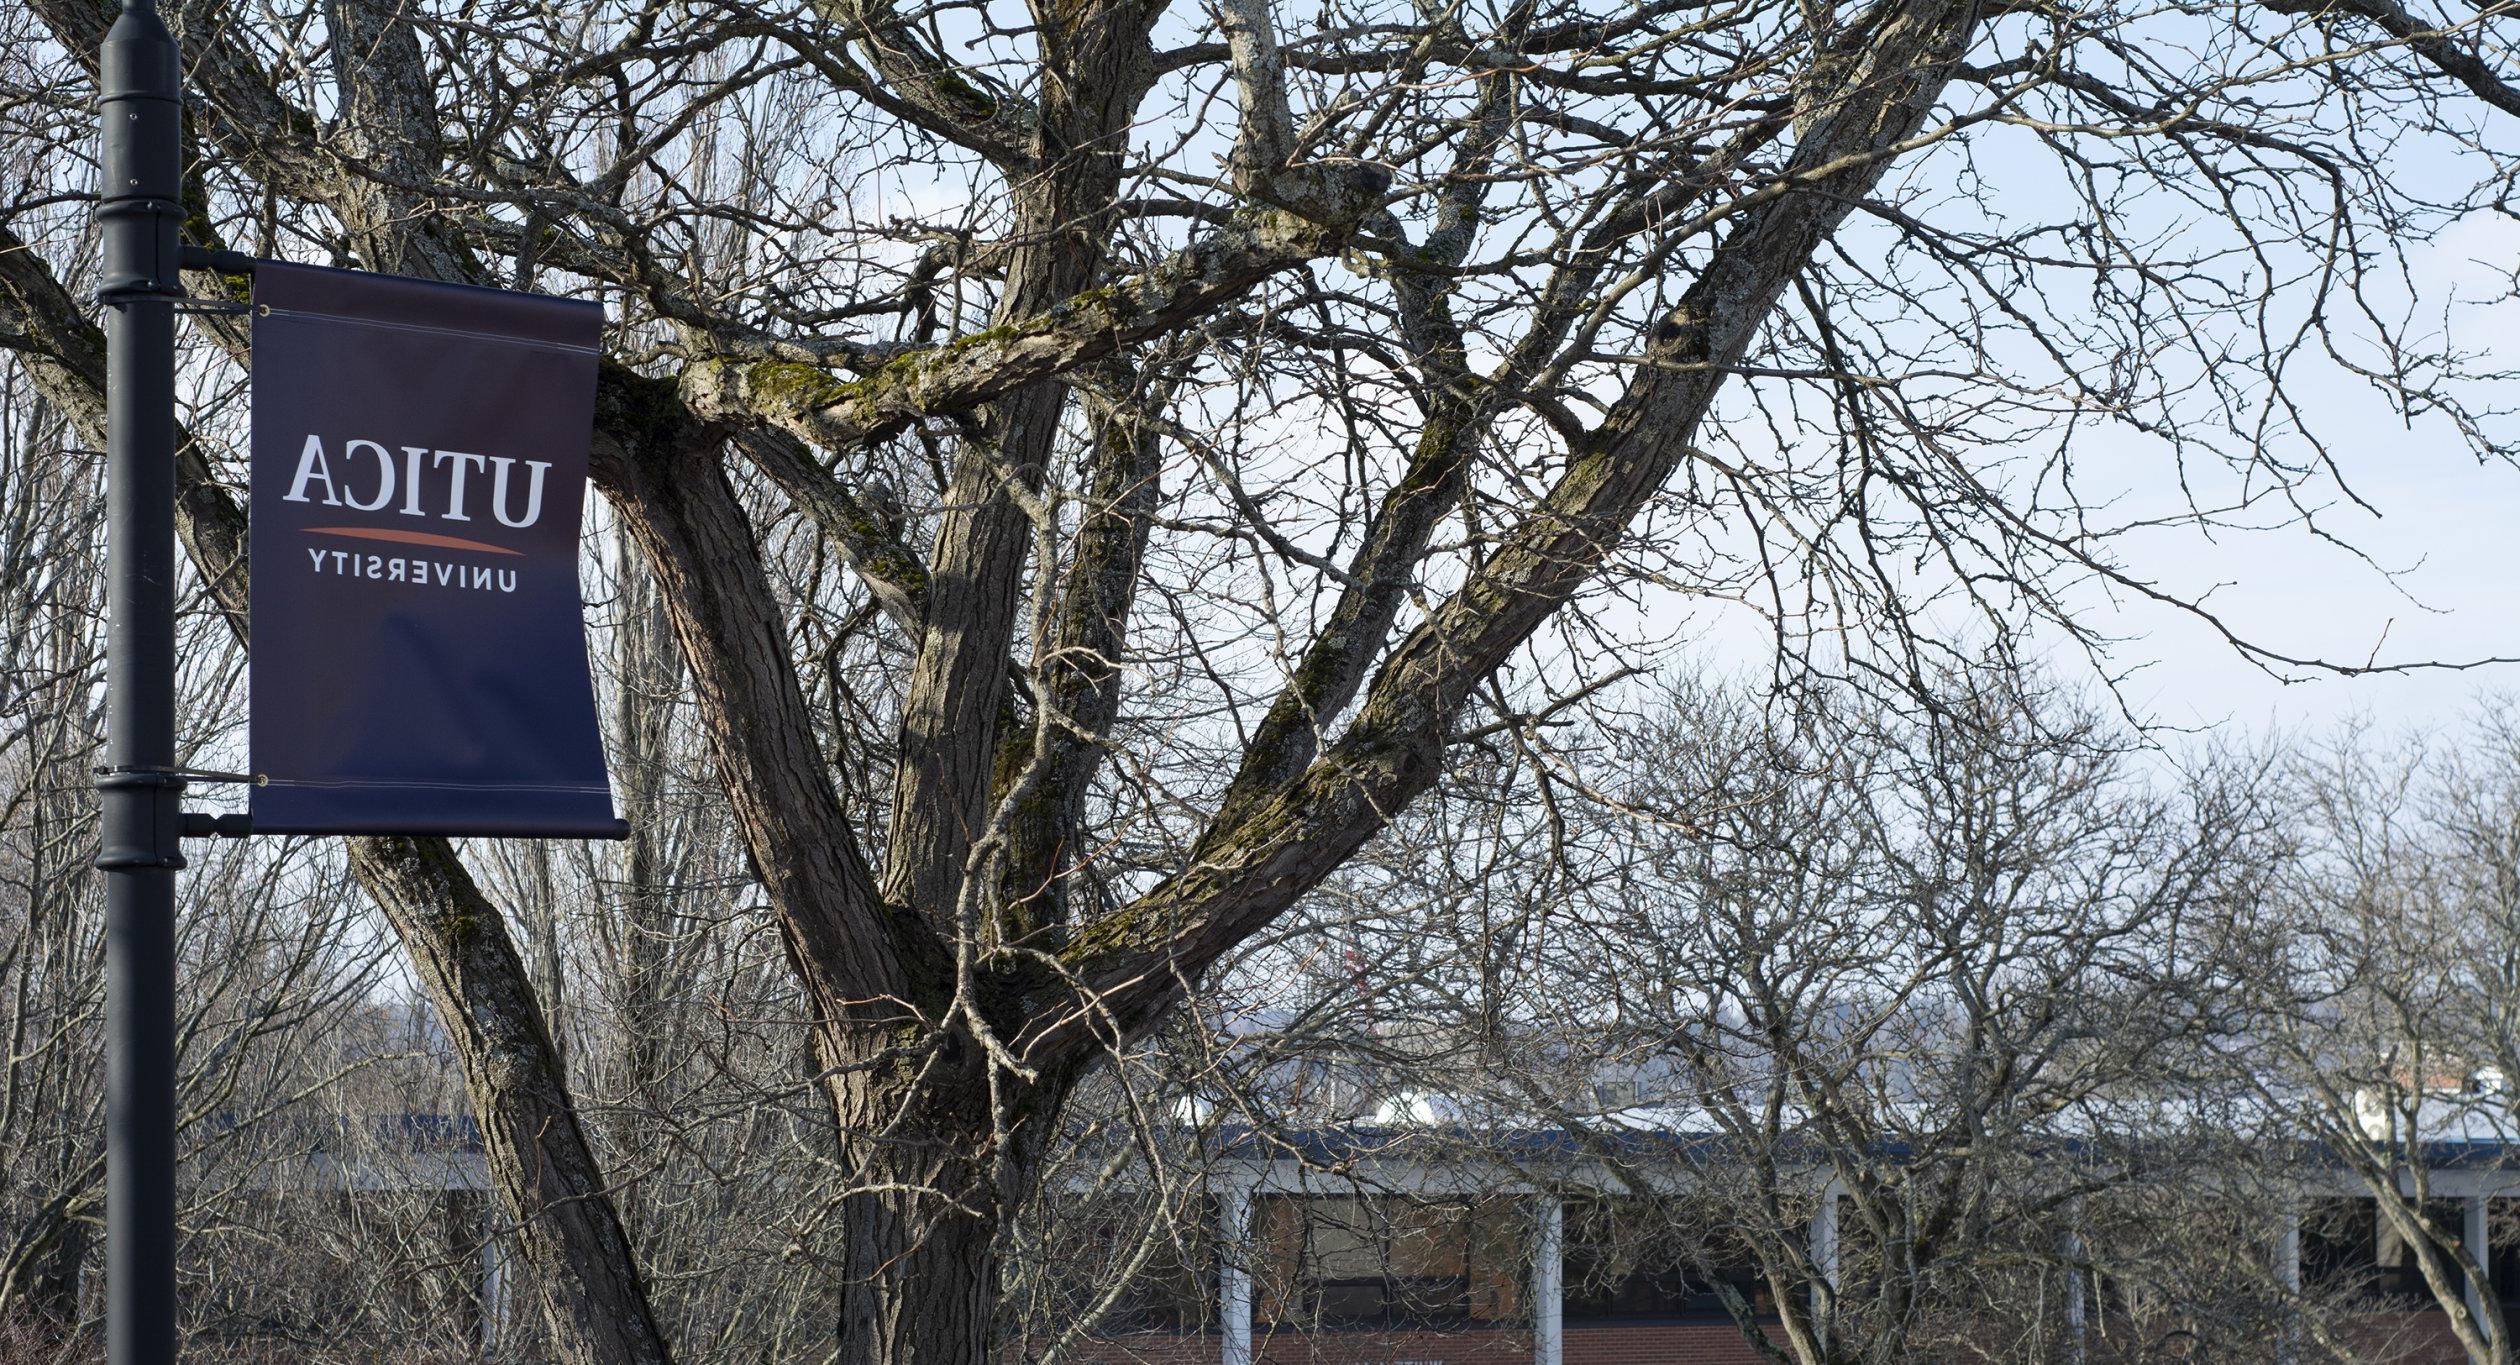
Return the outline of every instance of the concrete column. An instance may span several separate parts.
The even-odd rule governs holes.
[[[2483,1294],[2491,1292],[2491,1251],[2488,1198],[2480,1194],[2468,1196],[2464,1202],[2464,1243],[2469,1256],[2480,1269],[2466,1280],[2464,1297],[2471,1320],[2478,1324],[2480,1331],[2489,1331],[2482,1303]]]
[[[2087,1357],[2086,1269],[2083,1265],[2083,1247],[2077,1232],[2068,1228],[2061,1241],[2061,1258],[2064,1262],[2065,1276],[2066,1355],[2069,1365],[2082,1365]]]
[[[1809,1226],[1810,1255],[1819,1277],[1812,1287],[1810,1306],[1815,1332],[1822,1341],[1826,1340],[1840,1278],[1839,1233],[1840,1186],[1833,1180],[1824,1189]]]
[[[2298,1294],[2302,1287],[2301,1242],[2301,1213],[2298,1201],[2287,1201],[2280,1219],[2276,1250],[2276,1268],[2279,1282],[2288,1293]]]
[[[1532,1282],[1535,1365],[1563,1365],[1563,1306],[1564,1204],[1552,1194],[1539,1200],[1539,1221]]]
[[[1248,1185],[1230,1184],[1221,1191],[1219,1215],[1219,1264],[1220,1310],[1223,1340],[1222,1365],[1254,1365],[1250,1227],[1252,1192]]]
[[[2277,1356],[2281,1365],[2292,1365],[2298,1357],[2298,1324],[2300,1293],[2302,1286],[2301,1241],[2301,1214],[2298,1199],[2286,1201],[2280,1217],[2275,1249],[2275,1269],[2278,1281],[2288,1297],[2282,1308],[2283,1320],[2277,1343]]]
[[[2375,1264],[2393,1276],[2404,1274],[2406,1247],[2376,1195],[2372,1202],[2376,1232]]]
[[[504,1237],[494,1227],[486,1232],[481,1243],[479,1273],[480,1277],[479,1296],[481,1312],[479,1350],[483,1360],[497,1355],[506,1337],[512,1310],[508,1253]]]

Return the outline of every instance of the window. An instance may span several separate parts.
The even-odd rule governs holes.
[[[1458,1327],[1522,1319],[1526,1221],[1512,1201],[1443,1201],[1388,1196],[1365,1198],[1264,1198],[1254,1208],[1260,1273],[1255,1286],[1255,1314],[1265,1320],[1290,1326],[1336,1329]]]
[[[1594,1090],[1597,1106],[1606,1112],[1635,1107],[1643,1102],[1641,1083],[1631,1079],[1595,1081]]]
[[[1748,1247],[1729,1237],[1684,1238],[1663,1210],[1629,1201],[1568,1204],[1563,1279],[1564,1315],[1568,1322],[1674,1318],[1730,1318],[1727,1296],[1734,1296],[1756,1317],[1772,1316],[1775,1306],[1764,1277]]]
[[[1042,1291],[1053,1297],[1036,1308],[1048,1318],[1067,1321],[1098,1306],[1122,1271],[1136,1267],[1097,1325],[1098,1333],[1202,1331],[1212,1323],[1216,1290],[1213,1200],[1169,1213],[1137,1199],[1109,1198],[1090,1201],[1060,1221],[1075,1239],[1043,1250],[1052,1267]]]
[[[2300,1236],[2300,1260],[2303,1283],[2310,1288],[2343,1289],[2354,1283],[2371,1281],[2376,1269],[2377,1235],[2374,1206],[2370,1199],[2327,1199],[2306,1202],[2301,1211]]]
[[[2305,1287],[2333,1292],[2363,1292],[2396,1300],[2429,1303],[2431,1296],[2417,1252],[2380,1217],[2374,1201],[2368,1197],[2315,1200],[2304,1205],[2301,1217],[2301,1269]],[[2426,1207],[2427,1217],[2456,1237],[2463,1228],[2463,1207],[2456,1201],[2436,1201]],[[2456,1270],[2445,1270],[2455,1280]]]

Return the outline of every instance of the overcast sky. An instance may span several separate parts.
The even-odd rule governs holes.
[[[2395,585],[2369,565],[2297,531],[2248,534],[2207,545],[2191,533],[2145,548],[2135,559],[2165,581],[2193,589],[2219,583],[2211,604],[2263,645],[2303,657],[2453,660],[2520,656],[2520,470],[2482,465],[2441,429],[2393,424],[2367,395],[2341,388],[2327,417],[2346,475],[2379,515],[2340,505],[2326,512],[2330,529],[2397,574]],[[2482,690],[2520,692],[2520,665],[2283,683],[2254,668],[2198,625],[2156,608],[2126,612],[2124,634],[2143,634],[2121,656],[2145,665],[2127,695],[2168,725],[2238,723],[2320,728],[2359,710],[2387,724],[2453,721]],[[2520,263],[2520,223],[2473,217],[2410,255],[2411,274],[2429,299],[2436,327],[2482,358],[2478,368],[2520,371],[2520,308],[2508,300],[2514,263]],[[2520,379],[2506,378],[2474,398],[2506,416],[2520,410]]]

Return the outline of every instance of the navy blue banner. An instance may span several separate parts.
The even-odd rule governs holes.
[[[612,837],[617,834],[587,666],[577,560],[602,312],[594,303],[263,261],[256,266],[253,349],[250,682],[251,809],[256,832]]]

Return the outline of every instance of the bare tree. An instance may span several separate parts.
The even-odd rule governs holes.
[[[193,94],[192,241],[436,278],[581,293],[611,308],[593,470],[682,660],[628,672],[686,694],[812,1055],[786,1059],[827,1115],[832,1336],[843,1359],[980,1360],[998,1328],[1004,1233],[1039,1190],[1075,1089],[1429,792],[1466,747],[1535,726],[1670,639],[1624,601],[1739,600],[1773,627],[1786,668],[1920,690],[1968,634],[2005,655],[2042,630],[2106,651],[2079,607],[2090,584],[2190,612],[2269,668],[2316,668],[2122,560],[2120,533],[2303,520],[2348,484],[2298,393],[2340,379],[2496,461],[2510,450],[2457,342],[2399,322],[2405,251],[2492,199],[2519,95],[2495,66],[2506,10],[2417,15],[2385,4],[2075,10],[1943,0],[1855,5],[1366,7],[1289,20],[1250,0],[1195,12],[1124,0],[1019,7],[839,0],[775,7],[336,3],[287,19],[207,0],[176,6]],[[558,1350],[579,1362],[663,1360],[671,1348],[537,986],[566,971],[556,940],[529,971],[473,863],[439,840],[358,840],[348,864],[394,925],[448,1034]],[[102,405],[98,339],[67,287],[84,272],[82,99],[104,15],[90,0],[36,0],[7,32],[5,109],[35,187],[0,211],[0,334],[48,401],[91,434]],[[233,319],[209,319],[182,478],[186,546],[222,611],[244,612],[232,382],[252,361]],[[2137,480],[2082,464],[2076,440],[2108,428],[2182,491],[2111,512]],[[2461,168],[2439,180],[2395,173],[2415,146]]]
[[[1482,923],[1426,936],[1436,945],[1511,942],[1502,956],[1396,950],[1416,971],[1384,959],[1377,987],[1395,1018],[1448,1022],[1475,1045],[1419,1068],[1420,1084],[1485,1096],[1496,1112],[1579,1135],[1587,1163],[1613,1173],[1634,1212],[1606,1240],[1710,1270],[1751,1267],[1763,1313],[1738,1293],[1733,1307],[1749,1342],[1801,1362],[2048,1358],[2068,1349],[2067,1287],[2083,1278],[2092,1322],[2104,1317],[2094,1274],[2118,1287],[2118,1329],[2209,1332],[2234,1359],[2276,1320],[2259,1233],[2239,1245],[2203,1233],[2218,1206],[2232,1222],[2253,1218],[2254,1127],[2223,1062],[2223,1042],[2252,1018],[2223,949],[2229,917],[2256,903],[2283,847],[2256,769],[2222,764],[2165,780],[2138,763],[2132,735],[2097,713],[2000,671],[1953,676],[1920,714],[1840,691],[1786,703],[1699,684],[1658,691],[1632,715],[1524,750],[1537,772],[1497,780],[1557,793],[1545,814],[1441,841],[1476,851],[1464,877],[1430,878],[1446,855],[1419,849],[1393,870],[1401,906],[1438,899]],[[1404,942],[1417,911],[1403,909],[1378,923]],[[2130,1313],[2143,1286],[2169,1290]]]
[[[2455,1167],[2490,1173],[2502,1160],[2463,1152],[2472,1143],[2491,1153],[2520,1135],[2508,1080],[2520,1058],[2513,1034],[2515,950],[2520,950],[2520,757],[2508,701],[2486,705],[2470,723],[2434,734],[2387,734],[2361,722],[2293,757],[2288,784],[2295,843],[2278,896],[2243,930],[2264,1011],[2244,1059],[2269,1106],[2351,1172],[2373,1201],[2379,1240],[2396,1251],[2471,1361],[2512,1359],[2503,1295],[2474,1292],[2487,1278],[2493,1243],[2510,1235],[2488,1223],[2486,1245],[2472,1241],[2466,1199],[2444,1192],[2442,1176]]]

